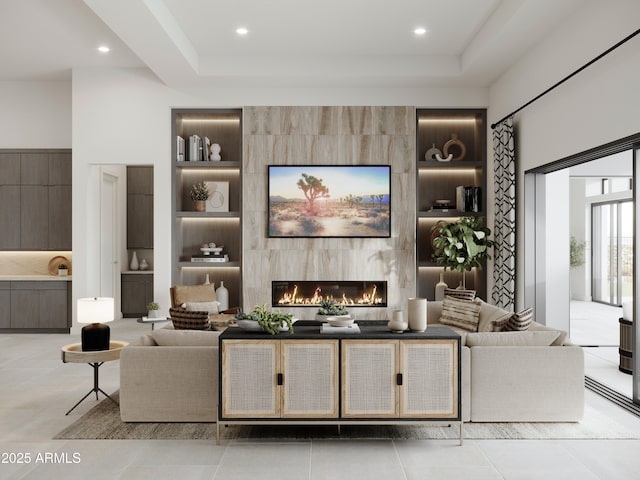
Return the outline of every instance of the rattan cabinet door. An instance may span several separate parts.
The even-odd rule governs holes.
[[[221,387],[222,411],[223,417],[234,418],[271,418],[280,416],[280,406],[278,397],[277,374],[280,370],[280,341],[262,340],[251,341],[243,340],[222,340],[222,383]]]
[[[400,371],[403,372],[400,388],[400,417],[421,418],[458,418],[458,367],[457,340],[412,340],[410,341],[400,341]]]
[[[342,340],[342,417],[348,418],[387,417],[398,417],[397,392],[398,350],[398,340]]]
[[[338,418],[338,340],[281,340],[283,383],[281,388],[282,408],[282,418]]]

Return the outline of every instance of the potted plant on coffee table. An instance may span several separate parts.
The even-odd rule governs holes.
[[[209,191],[206,182],[202,181],[191,186],[190,197],[194,204],[194,211],[203,212],[206,210],[206,201],[209,196]]]
[[[437,264],[449,269],[458,271],[462,273],[462,285],[465,286],[465,273],[475,267],[481,267],[484,260],[491,258],[487,250],[494,245],[494,241],[489,239],[492,230],[483,226],[484,217],[461,217],[456,221],[451,223],[441,219],[432,229],[433,234],[434,259]]]

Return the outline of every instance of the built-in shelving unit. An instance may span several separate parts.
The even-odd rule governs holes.
[[[432,236],[431,229],[440,220],[454,221],[461,216],[486,216],[486,109],[417,109],[417,196],[417,233],[416,237],[417,279],[417,295],[432,300],[434,299],[434,288],[444,268],[435,264],[433,257]],[[459,211],[456,207],[456,189],[459,186],[480,188],[480,199],[474,211]],[[466,274],[466,287],[475,289],[481,298],[486,299],[486,281],[484,269],[477,269]],[[453,155],[453,159],[446,162],[431,158],[425,159],[427,152],[434,147],[442,152],[441,158],[446,158],[445,145],[456,137],[462,145],[457,142],[450,143],[447,151]],[[451,287],[456,287],[463,276],[458,272],[447,270],[444,276],[445,282]],[[444,210],[438,208],[439,201],[448,200],[455,207]]]
[[[172,284],[203,284],[208,273],[210,280],[217,288],[222,280],[229,291],[229,306],[242,306],[242,214],[242,111],[238,109],[173,109],[172,114],[172,209],[174,221],[172,234],[173,256]],[[228,211],[195,211],[189,194],[192,185],[201,182],[228,182]],[[192,135],[209,138],[212,144],[220,144],[222,160],[218,161],[178,161],[177,136],[183,137],[188,150],[188,138]],[[197,263],[191,261],[191,256],[200,254],[200,244],[212,242],[222,246],[229,258],[229,262],[211,263]]]

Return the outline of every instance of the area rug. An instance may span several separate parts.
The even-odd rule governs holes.
[[[221,426],[221,437],[226,440],[273,440],[277,441],[300,440],[390,440],[458,439],[458,426],[392,425],[349,425],[343,424],[339,434],[336,426],[309,426],[303,425],[287,426],[243,425]],[[194,439],[215,440],[216,428],[213,423],[125,423],[120,420],[119,408],[109,400],[104,400],[52,438],[57,439],[155,439],[160,440],[183,439]],[[615,422],[592,408],[586,408],[583,421],[576,423],[465,423],[464,428],[464,439],[639,439],[640,435]],[[118,400],[117,392],[111,396]]]

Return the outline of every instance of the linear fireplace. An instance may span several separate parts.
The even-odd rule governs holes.
[[[310,307],[318,305],[322,300],[331,299],[337,303],[351,306],[372,307],[387,307],[387,281],[272,281],[272,306]]]

